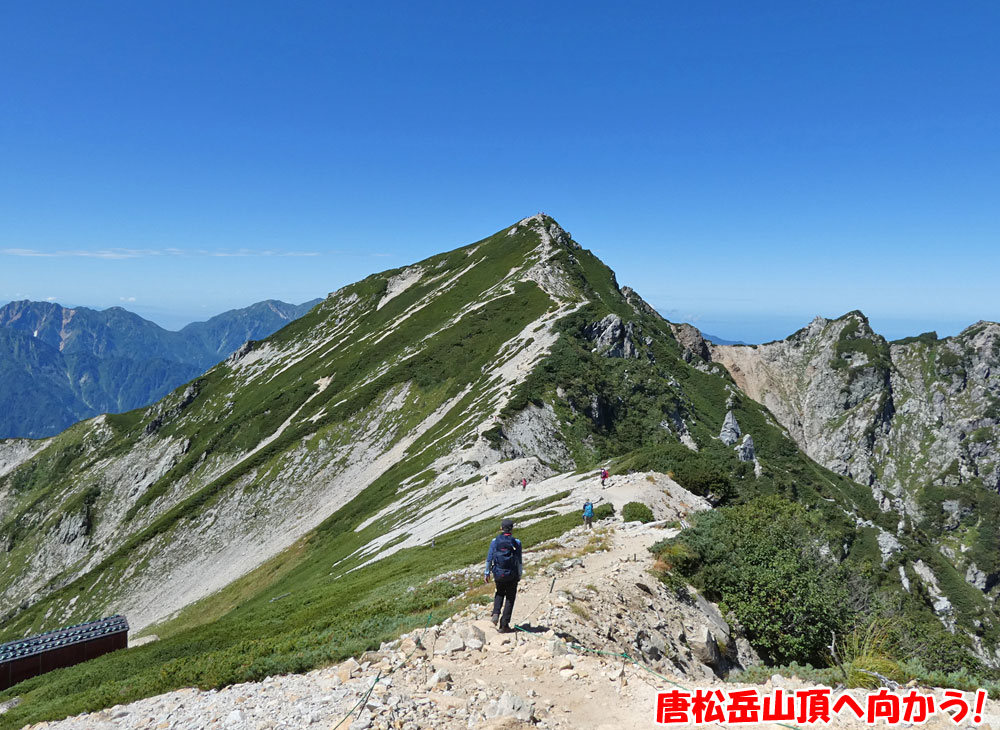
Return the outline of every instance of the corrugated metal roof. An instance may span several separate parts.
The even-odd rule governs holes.
[[[129,627],[126,618],[120,614],[99,620],[80,624],[0,645],[0,663],[38,654],[51,650],[85,642],[108,635],[128,631]]]

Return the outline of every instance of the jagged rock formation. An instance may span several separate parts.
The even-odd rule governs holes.
[[[708,342],[704,339],[699,331],[691,325],[684,323],[679,324],[672,324],[672,330],[677,340],[684,349],[685,359],[692,361],[692,355],[707,361],[711,359]]]
[[[719,438],[726,446],[731,446],[737,442],[742,434],[740,427],[732,410],[728,410],[720,432]]]
[[[740,444],[736,448],[737,455],[740,461],[747,462],[755,462],[755,450],[752,437],[747,433]]]
[[[890,344],[873,332],[861,313],[851,313],[837,320],[818,319],[786,340],[755,346],[711,346],[711,358],[725,365],[744,392],[767,406],[808,454],[831,469],[874,487],[881,505],[920,519],[920,508],[905,496],[906,486],[939,480],[948,486],[975,479],[991,490],[1000,488],[1000,454],[989,446],[996,439],[1000,397],[1000,325],[985,322],[974,325],[956,337],[938,341],[924,337]]]
[[[637,342],[639,338],[636,331],[636,325],[633,321],[623,322],[619,314],[611,313],[598,322],[591,323],[584,330],[585,336],[594,342],[594,351],[608,357],[616,358],[635,359],[643,356],[642,346],[651,344],[651,340],[647,337],[645,341]],[[646,351],[646,357],[653,357]]]
[[[817,319],[785,340],[752,346],[709,346],[711,359],[724,365],[740,388],[754,399],[766,405],[804,451],[821,464],[869,487],[881,511],[895,516],[898,531],[920,524],[933,536],[943,556],[976,588],[991,593],[1000,579],[1000,565],[993,559],[997,510],[994,498],[1000,487],[1000,325],[981,321],[954,337],[939,340],[933,333],[889,343],[872,331],[866,318],[857,311],[835,320]],[[929,565],[907,566],[941,606],[940,590]]]

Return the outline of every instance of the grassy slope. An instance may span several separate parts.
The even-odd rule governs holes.
[[[0,695],[0,701],[18,695],[24,703],[0,718],[0,729],[102,708],[186,686],[212,688],[282,673],[308,670],[373,648],[405,630],[425,624],[429,612],[437,623],[461,606],[446,601],[468,586],[445,581],[427,582],[431,577],[481,558],[497,526],[491,521],[473,524],[436,540],[436,546],[402,551],[361,571],[346,574],[349,564],[344,562],[333,575],[329,568],[364,540],[343,526],[355,522],[367,495],[360,496],[305,541],[225,591],[195,607],[193,611],[224,612],[216,621],[205,624],[190,622],[191,612],[164,628],[164,639],[137,649],[117,652],[87,663],[29,680]],[[526,548],[556,536],[578,523],[575,515],[549,517],[518,533]]]
[[[373,405],[402,383],[411,383],[413,391],[401,433],[481,376],[482,367],[493,360],[499,346],[552,305],[548,297],[533,283],[520,284],[514,293],[497,299],[442,330],[446,322],[523,260],[539,241],[532,232],[506,237],[502,232],[483,242],[426,260],[422,265],[445,277],[480,261],[446,293],[408,318],[402,328],[373,345],[368,341],[428,293],[430,284],[411,287],[378,311],[374,307],[393,272],[371,277],[342,291],[341,298],[357,295],[361,302],[361,318],[356,333],[333,352],[317,351],[265,383],[244,388],[224,364],[194,382],[199,393],[193,402],[171,416],[164,416],[156,438],[190,439],[181,460],[141,496],[126,516],[134,525],[119,546],[97,567],[3,625],[0,636],[12,637],[47,628],[43,618],[54,601],[66,605],[71,597],[79,596],[76,608],[82,617],[108,607],[129,570],[224,497],[249,482],[261,489],[292,451],[312,436],[327,442],[327,450],[350,441],[359,418],[367,416]],[[128,454],[156,413],[177,411],[183,388],[161,405],[108,420],[120,431],[107,442],[94,447],[92,429],[83,424],[55,438],[48,448],[3,480],[19,502],[6,516],[0,533],[13,535],[13,550],[8,554],[4,572],[8,577],[29,560],[44,535],[51,532],[75,504],[75,496],[96,483],[93,467],[100,459]],[[266,341],[276,349],[297,345],[323,331],[334,303],[327,302]],[[219,463],[230,463],[271,433],[316,392],[315,380],[333,374],[333,383],[300,412],[295,422],[267,447],[212,478],[205,477]],[[104,500],[99,494],[89,507],[95,520],[103,519]],[[446,419],[424,441],[453,424]],[[379,378],[370,377],[382,363],[389,365]],[[417,342],[423,345],[413,355],[408,348]],[[480,253],[473,259],[466,254],[477,246]]]
[[[353,574],[346,557],[381,531],[377,525],[355,534],[352,528],[395,498],[401,482],[426,480],[429,463],[452,445],[446,439],[427,449],[456,423],[446,419],[409,450],[418,456],[403,460],[298,543],[222,591],[187,609],[175,620],[158,628],[162,641],[27,682],[15,689],[28,701],[0,719],[0,728],[100,707],[188,685],[213,686],[316,666],[373,646],[401,630],[424,622],[428,610],[459,590],[447,584],[423,585],[426,578],[479,559],[493,525],[473,524],[437,541],[437,547],[404,551]],[[792,497],[822,515],[828,539],[857,570],[881,574],[880,557],[870,531],[857,530],[842,508],[869,519],[883,520],[868,490],[819,467],[795,448],[764,408],[742,397],[733,406],[744,432],[752,433],[765,472],[758,480],[717,440],[732,382],[719,367],[708,373],[683,361],[669,327],[658,316],[633,310],[622,297],[609,270],[587,251],[566,249],[558,255],[591,305],[559,322],[562,335],[553,353],[515,394],[510,412],[532,401],[552,404],[561,420],[563,435],[582,468],[615,458],[619,467],[678,467],[677,437],[659,424],[680,416],[703,447],[694,466],[724,477],[732,487],[730,499],[741,502],[769,492]],[[211,372],[191,409],[163,425],[161,434],[190,435],[193,441],[186,457],[132,516],[140,521],[170,493],[178,476],[198,473],[199,456],[255,443],[311,394],[314,380],[335,373],[333,385],[307,405],[302,416],[323,414],[313,423],[302,418],[249,467],[259,476],[280,465],[285,452],[312,432],[327,439],[398,383],[413,383],[424,397],[413,409],[422,414],[479,377],[480,367],[525,319],[513,313],[524,310],[528,322],[549,305],[529,288],[519,291],[515,301],[499,301],[494,308],[437,335],[422,355],[403,362],[409,344],[436,330],[454,309],[503,277],[532,244],[521,236],[488,239],[498,253],[448,295],[407,320],[407,327],[373,347],[360,333],[338,350],[335,361],[317,352],[261,389],[243,395],[228,412],[219,405],[237,394],[225,368]],[[105,572],[120,569],[136,557],[136,547],[197,514],[238,476],[230,473],[193,491],[155,519],[102,567]],[[611,312],[635,324],[638,342],[651,337],[647,357],[625,360],[602,357],[585,337],[585,326]],[[428,292],[416,285],[379,310],[365,311],[362,332],[377,332]],[[330,301],[268,341],[276,348],[308,338],[330,313]],[[148,412],[123,416],[108,452],[123,451],[151,416]],[[368,278],[343,292],[373,303],[385,292],[385,275]],[[561,532],[572,519],[552,516],[522,535],[527,544]],[[423,263],[456,272],[466,265],[469,246]],[[40,623],[48,600],[21,614],[8,635]],[[594,395],[607,407],[608,419],[599,425],[584,409]],[[89,587],[90,575],[53,596],[56,602]],[[377,380],[358,388],[379,362],[395,363]],[[922,620],[936,622],[914,596],[911,609]],[[465,405],[477,408],[474,393]],[[45,489],[40,482],[24,493]]]

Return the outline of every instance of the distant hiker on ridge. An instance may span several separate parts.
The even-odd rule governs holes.
[[[601,483],[602,488],[605,486],[605,482],[609,477],[609,472],[607,468],[602,468],[600,473]]]
[[[594,503],[589,499],[587,499],[584,505],[582,515],[584,523],[587,527],[592,529],[592,523],[594,516]],[[602,498],[597,501],[601,501]]]
[[[522,490],[525,490],[528,482],[526,478],[522,478],[521,482]]]
[[[501,533],[491,541],[486,561],[486,568],[484,574],[484,582],[488,582],[492,574],[496,589],[491,619],[501,633],[511,632],[510,622],[517,591],[518,582],[523,572],[522,547],[519,540],[512,537],[513,521],[505,517],[501,523]]]

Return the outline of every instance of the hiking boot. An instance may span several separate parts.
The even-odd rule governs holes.
[[[508,625],[500,625],[498,629],[499,633],[513,633],[514,629],[513,629]]]
[[[495,627],[496,626],[498,625],[500,618],[500,614],[492,614],[491,617],[491,623],[493,623]]]

